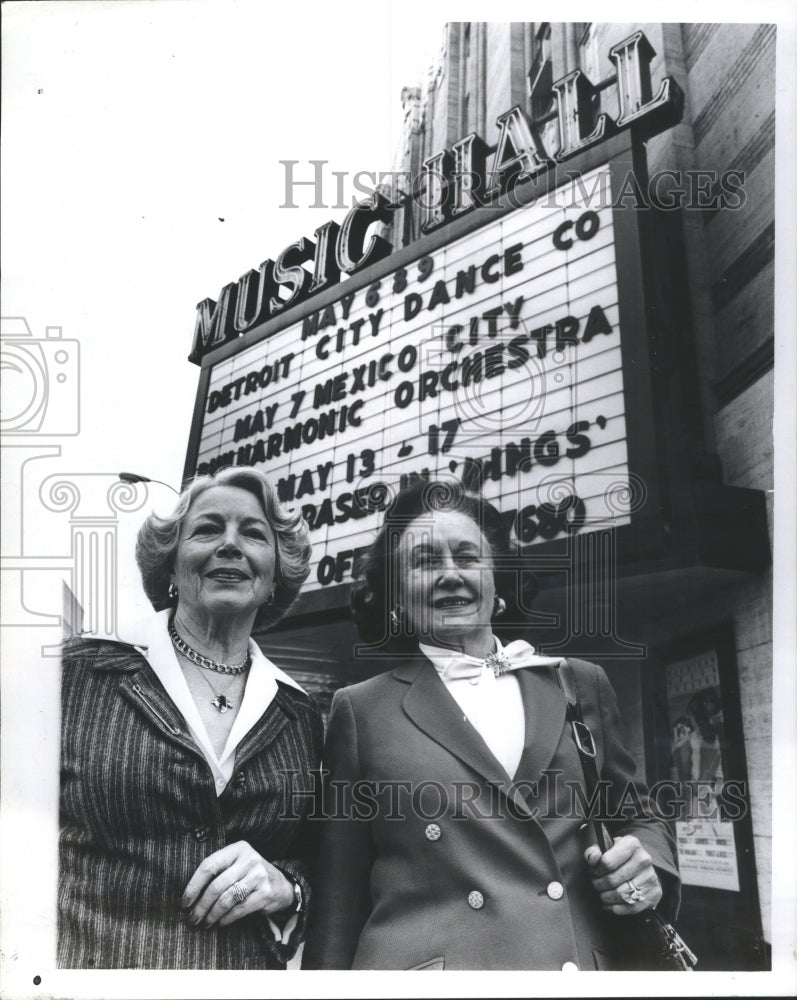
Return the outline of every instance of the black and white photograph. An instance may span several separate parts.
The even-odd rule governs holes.
[[[630,5],[443,4],[232,0],[4,0],[2,7],[2,689],[0,995],[8,1000],[340,996],[790,996],[797,992],[797,822],[796,533],[797,13],[786,3],[666,4]]]

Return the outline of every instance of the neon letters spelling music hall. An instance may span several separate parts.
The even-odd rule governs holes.
[[[725,112],[713,105],[685,119],[683,87],[663,68],[677,63],[668,26],[660,26],[665,52],[659,59],[643,31],[612,39],[610,26],[574,26],[509,24],[507,37],[528,38],[530,100],[484,116],[494,97],[486,83],[468,84],[471,63],[482,68],[520,47],[498,41],[500,25],[448,25],[441,81],[467,95],[454,139],[420,157],[401,196],[380,190],[352,207],[340,223],[328,221],[198,304],[191,355],[201,374],[185,469],[186,478],[232,465],[256,465],[272,479],[282,500],[303,510],[313,544],[313,568],[299,604],[279,630],[261,638],[327,706],[333,689],[364,676],[347,610],[353,563],[372,539],[393,491],[418,477],[455,481],[496,503],[542,587],[531,612],[536,646],[601,659],[635,728],[631,738],[650,780],[669,776],[674,716],[702,684],[723,699],[726,726],[738,725],[741,753],[727,767],[746,778],[741,716],[746,707],[735,686],[733,611],[717,611],[718,595],[766,575],[771,560],[764,491],[753,482],[724,482],[706,430],[705,362],[697,307],[694,214],[673,192],[676,173],[666,155],[685,126],[702,139]],[[694,920],[715,906],[715,919],[737,919],[740,930],[728,952],[761,955],[760,887],[748,863],[754,830],[749,818],[707,851],[702,837],[679,831],[684,860],[693,859]],[[705,213],[739,210],[745,203],[744,169],[727,169],[710,184],[688,179]],[[686,83],[693,86],[708,42],[688,26],[677,26],[686,41]],[[654,717],[647,704],[669,698],[669,717]],[[722,288],[713,303],[717,316],[727,304]]]

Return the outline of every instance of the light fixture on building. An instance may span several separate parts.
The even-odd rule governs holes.
[[[120,472],[117,477],[122,481],[128,483],[157,483],[164,486],[179,495],[179,491],[169,484],[162,481],[137,474],[128,472]]]

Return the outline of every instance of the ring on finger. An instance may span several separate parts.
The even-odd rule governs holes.
[[[232,884],[231,889],[237,903],[240,904],[244,902],[248,896],[250,892],[245,882],[236,881]]]
[[[645,893],[640,889],[635,884],[631,879],[626,882],[627,888],[622,890],[617,890],[626,903],[631,904],[643,901],[645,898]]]

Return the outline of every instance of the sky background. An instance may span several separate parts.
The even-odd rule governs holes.
[[[409,4],[297,3],[283,6],[251,0],[162,0],[4,4],[3,195],[4,317],[25,317],[35,340],[45,337],[46,326],[61,326],[63,339],[79,341],[80,432],[58,440],[62,455],[37,462],[36,475],[79,472],[84,500],[96,489],[101,507],[109,473],[134,471],[179,487],[200,368],[189,363],[196,304],[248,270],[331,218],[342,219],[331,171],[345,171],[344,201],[361,198],[351,179],[357,171],[389,170],[401,131],[401,87],[422,81],[442,42],[445,14],[424,13],[422,32]],[[131,557],[135,533],[145,511],[169,509],[174,495],[153,484],[142,512],[119,517],[120,619],[147,612]],[[26,554],[64,556],[69,548],[67,516],[32,504],[26,497]],[[314,206],[314,189],[299,186],[286,198],[286,168],[280,160],[300,161],[293,169],[297,181],[315,176],[309,160],[325,160],[324,208]],[[51,603],[51,581],[31,580],[26,601],[38,610]],[[6,413],[16,385],[13,373],[6,372]]]

